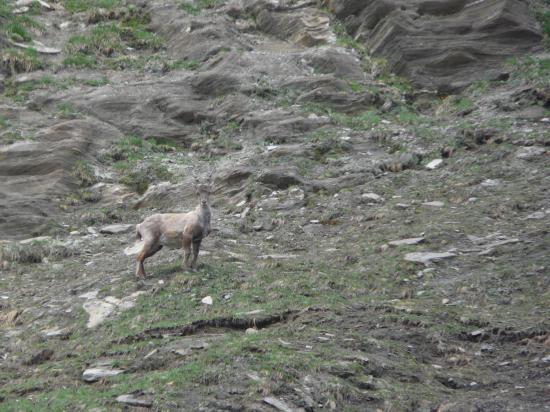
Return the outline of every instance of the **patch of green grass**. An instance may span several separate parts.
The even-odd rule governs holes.
[[[355,93],[364,92],[366,89],[365,85],[356,81],[348,81],[348,85],[351,91]]]
[[[550,11],[546,10],[541,10],[536,13],[537,18],[540,22],[544,33],[547,37],[547,39],[550,39]]]
[[[88,86],[95,87],[100,87],[109,84],[109,81],[107,77],[104,77],[100,79],[92,79],[84,80],[83,83],[84,84]]]
[[[187,70],[192,71],[196,70],[201,67],[200,66],[200,62],[193,60],[182,59],[167,63],[167,66],[169,70]]]
[[[67,67],[84,68],[93,68],[97,66],[97,60],[95,56],[86,54],[80,51],[66,57],[63,61],[63,65]]]
[[[45,27],[41,24],[37,22],[32,18],[28,16],[24,15],[16,15],[9,19],[5,27],[5,31],[10,39],[14,41],[21,42],[30,42],[32,39],[32,34],[28,31],[33,31],[38,33],[42,33],[45,31]]]
[[[157,50],[161,48],[163,43],[161,38],[154,33],[147,31],[144,25],[137,20],[130,20],[132,21],[119,23],[103,23],[95,26],[88,35],[77,35],[70,38],[66,45],[66,51],[71,55],[66,58],[66,64],[83,67],[92,67],[95,63],[95,56],[102,57],[111,57],[124,54],[128,48],[139,49],[148,49]],[[84,56],[91,56],[87,58]]]
[[[416,124],[420,121],[419,116],[414,110],[405,106],[402,106],[397,109],[397,119],[400,123],[412,125]]]
[[[454,101],[454,106],[457,111],[461,112],[468,111],[474,108],[474,102],[470,99],[466,97],[462,97],[457,100]]]
[[[10,122],[4,117],[1,114],[0,116],[0,129],[4,129],[9,127],[10,126]]]
[[[115,24],[100,24],[92,29],[91,33],[88,35],[75,35],[68,40],[66,47],[68,52],[73,53],[94,54],[98,53],[106,56],[110,56],[115,52],[124,50],[124,46],[119,26]]]
[[[114,9],[112,8],[123,6],[125,2],[124,0],[62,0],[62,4],[66,10],[72,13],[81,12],[89,10],[94,8]]]
[[[550,58],[529,56],[522,59],[514,58],[507,61],[508,65],[512,67],[511,80],[526,82],[532,83],[537,86],[547,87],[550,86]]]
[[[180,8],[186,12],[190,14],[195,15],[199,14],[203,9],[211,9],[223,4],[224,0],[186,0],[180,2]]]
[[[380,124],[381,119],[379,115],[374,111],[367,111],[360,114],[355,115],[351,115],[340,113],[332,113],[331,118],[335,123],[336,125],[352,129],[353,130],[368,130]]]
[[[333,30],[337,37],[336,44],[343,47],[354,49],[362,56],[367,53],[366,47],[362,44],[358,42],[350,36],[345,27],[341,22],[337,21],[333,24]]]
[[[57,108],[57,111],[60,117],[64,119],[73,119],[79,117],[80,115],[79,111],[70,103],[66,102],[59,104]]]

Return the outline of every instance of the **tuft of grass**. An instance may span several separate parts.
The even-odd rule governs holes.
[[[23,49],[9,48],[0,51],[0,66],[13,75],[22,72],[29,72],[45,67],[39,56],[37,51],[33,48]]]
[[[26,263],[41,263],[45,258],[54,260],[58,260],[75,255],[75,251],[63,243],[52,239],[38,239],[29,243],[13,242],[0,242],[0,261],[5,260],[9,262]]]
[[[75,164],[73,168],[73,174],[78,180],[80,185],[85,187],[90,186],[97,183],[97,178],[90,164],[84,160],[78,160]]]
[[[30,42],[32,39],[31,33],[28,31],[33,31],[38,33],[42,33],[45,31],[45,27],[41,24],[37,22],[32,18],[28,16],[22,15],[17,15],[19,16],[14,16],[8,20],[8,22],[5,27],[5,31],[10,39],[14,41],[23,42]]]
[[[108,57],[123,56],[126,51],[130,49],[146,49],[157,50],[161,48],[163,43],[161,38],[158,35],[147,30],[141,19],[133,19],[128,21],[119,23],[103,23],[95,26],[88,35],[77,35],[70,38],[66,45],[66,51],[69,55],[64,62],[65,65],[71,65],[77,67],[92,67],[96,65],[97,61],[97,57]]]

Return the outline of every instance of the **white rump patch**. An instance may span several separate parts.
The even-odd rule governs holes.
[[[138,241],[140,242],[136,242],[133,246],[125,248],[124,250],[124,254],[127,256],[137,255],[140,252],[144,245],[144,241]]]

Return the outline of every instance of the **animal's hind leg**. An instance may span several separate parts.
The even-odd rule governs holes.
[[[193,245],[193,259],[191,263],[191,267],[194,267],[196,264],[199,253],[200,247],[202,240],[203,239],[201,239],[193,241],[192,247]]]
[[[137,260],[136,273],[136,277],[145,277],[146,275],[144,268],[144,260],[149,257],[154,255],[156,253],[161,249],[162,249],[162,245],[156,245],[150,242],[146,242],[143,247],[141,251],[138,255],[136,259]]]

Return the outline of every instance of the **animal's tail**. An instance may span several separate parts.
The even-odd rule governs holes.
[[[140,226],[138,223],[136,226],[136,240],[140,241],[142,238],[142,236],[140,232]]]

